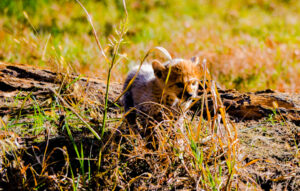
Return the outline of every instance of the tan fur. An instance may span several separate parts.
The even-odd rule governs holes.
[[[152,61],[152,68],[150,64],[143,66],[129,90],[125,93],[124,98],[125,111],[128,111],[132,107],[133,107],[142,112],[155,118],[158,116],[161,111],[161,106],[158,104],[162,104],[168,108],[182,111],[186,111],[192,101],[191,99],[197,95],[198,86],[198,82],[201,76],[201,68],[197,59],[194,58],[190,60],[180,59],[175,59],[162,64],[158,61]],[[124,89],[127,87],[129,82],[133,77],[137,71],[137,67],[131,71],[129,73],[124,85]],[[169,77],[167,83],[166,82],[169,73]]]

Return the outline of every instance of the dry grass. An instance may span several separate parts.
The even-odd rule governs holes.
[[[210,70],[216,80],[226,87],[246,91],[270,88],[290,92],[299,92],[299,40],[300,28],[298,12],[300,5],[298,0],[277,0],[273,1],[265,0],[253,0],[239,1],[235,0],[213,1],[202,0],[197,3],[191,0],[183,2],[179,0],[173,1],[167,0],[161,3],[154,0],[143,2],[138,2],[131,0],[127,2],[130,13],[128,19],[128,33],[124,38],[125,46],[118,51],[127,59],[115,66],[111,78],[114,81],[122,82],[129,68],[140,60],[150,48],[161,45],[171,52],[173,57],[181,57],[188,58],[194,56],[207,57]],[[0,21],[0,35],[1,45],[0,58],[4,61],[10,62],[29,63],[36,65],[50,66],[53,70],[60,70],[64,68],[90,76],[98,76],[106,80],[108,66],[98,51],[93,36],[93,31],[88,25],[84,12],[78,4],[74,2],[64,1],[48,3],[41,0],[34,10],[30,8],[31,4],[6,3],[15,9],[4,5]],[[124,12],[120,3],[112,1],[96,2],[90,1],[85,3],[86,7],[92,14],[96,31],[99,35],[99,39],[103,44],[104,53],[109,55],[113,52],[111,44],[116,36],[115,30],[124,17]]]
[[[22,115],[20,119],[13,119],[4,123],[5,133],[14,127],[27,135],[21,139],[26,142],[17,147],[12,147],[1,155],[2,164],[1,187],[5,189],[79,189],[132,189],[136,188],[145,189],[199,189],[212,190],[227,189],[238,186],[241,181],[238,175],[241,164],[239,160],[239,143],[235,126],[225,117],[224,109],[215,89],[208,86],[206,91],[211,92],[216,101],[214,115],[205,120],[202,116],[196,116],[193,120],[187,116],[182,124],[184,132],[176,121],[165,120],[160,123],[154,122],[147,125],[148,133],[136,134],[123,120],[121,110],[110,111],[104,135],[99,142],[86,127],[86,123],[99,133],[98,127],[103,115],[104,109],[101,105],[92,105],[78,97],[70,95],[74,90],[61,91],[60,95],[53,94],[54,98],[50,108],[39,108],[38,104],[34,104],[35,112],[31,114]],[[6,133],[0,140],[5,143],[12,139],[12,144],[18,141],[15,137]],[[90,119],[95,107],[100,110],[96,118]],[[37,136],[32,135],[26,130],[36,132]],[[146,131],[143,126],[141,132]],[[43,131],[37,132],[40,127]],[[84,119],[77,116],[82,115]]]
[[[95,14],[97,23],[91,31],[86,29],[88,25],[79,6],[70,2],[54,3],[40,15],[46,20],[40,25],[40,18],[24,11],[21,23],[16,15],[1,18],[0,40],[4,40],[0,52],[0,58],[6,61],[31,63],[37,65],[46,65],[54,70],[63,71],[68,74],[75,72],[99,76],[108,80],[105,103],[92,102],[84,96],[86,87],[78,86],[75,79],[64,79],[60,89],[53,91],[49,106],[43,108],[35,100],[34,96],[16,97],[15,102],[22,102],[29,100],[32,104],[31,113],[14,116],[7,115],[0,118],[0,141],[1,145],[0,168],[0,189],[48,190],[133,190],[139,188],[143,190],[173,190],[178,189],[203,190],[231,190],[260,189],[263,185],[247,168],[263,159],[263,155],[256,158],[245,157],[245,151],[241,149],[238,134],[240,127],[229,120],[214,84],[210,79],[218,79],[225,87],[246,90],[273,88],[282,91],[299,92],[300,56],[297,35],[299,31],[298,20],[299,16],[292,6],[299,7],[299,3],[295,1],[285,3],[280,1],[245,1],[245,5],[236,1],[226,1],[222,4],[218,1],[204,1],[200,3],[206,16],[196,14],[198,10],[193,10],[193,1],[188,1],[189,7],[178,0],[178,5],[153,1],[144,4],[134,1],[129,1],[129,23],[124,22],[118,27],[111,24],[117,22],[124,12],[120,11],[119,3],[97,4],[87,3],[86,9]],[[157,44],[168,49],[173,57],[191,57],[196,55],[208,61],[208,68],[212,76],[205,76],[209,81],[201,98],[202,106],[194,117],[186,116],[183,123],[184,131],[178,127],[178,121],[167,119],[160,123],[154,121],[141,128],[141,132],[148,128],[151,133],[138,134],[129,127],[124,120],[124,112],[116,105],[109,105],[107,101],[109,81],[122,81],[130,65],[146,57]],[[295,161],[295,168],[299,168],[299,155],[297,143],[288,148],[296,153],[290,159]],[[287,33],[281,29],[274,29],[281,21],[286,24],[287,30],[296,27],[290,37],[286,37]],[[214,112],[205,112],[208,95],[213,97]],[[291,183],[288,188],[298,188],[297,175],[291,174],[294,179],[288,179]],[[141,25],[145,19],[140,10],[148,11],[150,16],[145,18],[150,26]],[[100,37],[96,40],[102,54],[97,49],[96,44],[89,32],[97,37],[97,31]],[[149,57],[163,58],[159,53],[152,53]],[[110,10],[111,15],[106,15],[98,10]],[[256,15],[261,20],[256,24],[252,19]],[[50,30],[57,30],[55,34],[44,32]],[[190,17],[183,19],[179,16],[185,14]],[[51,11],[55,10],[58,14],[53,16]],[[223,12],[225,6],[231,10]],[[103,50],[100,42],[104,42]],[[170,11],[165,14],[164,9]]]

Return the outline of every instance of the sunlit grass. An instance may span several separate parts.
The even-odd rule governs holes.
[[[126,54],[127,59],[115,67],[112,76],[112,80],[122,82],[129,68],[137,63],[147,50],[155,46],[162,46],[169,50],[175,57],[183,57],[188,58],[194,56],[207,57],[210,70],[215,78],[224,86],[228,88],[235,88],[246,91],[270,88],[292,92],[299,91],[300,63],[300,51],[299,47],[300,39],[300,17],[298,13],[300,6],[299,1],[293,0],[284,1],[252,0],[239,1],[235,0],[214,1],[179,1],[159,1],[153,0],[142,2],[131,0],[127,2],[129,14],[128,23],[128,32],[125,38],[127,44],[121,48],[120,53]],[[70,67],[72,71],[102,78],[106,78],[107,65],[94,44],[91,28],[87,22],[83,11],[75,1],[40,1],[36,4],[31,1],[3,1],[0,5],[2,10],[0,20],[0,35],[1,45],[0,58],[5,61],[23,63],[51,67],[59,70],[64,67]],[[82,1],[93,18],[96,30],[107,54],[112,52],[108,39],[112,36],[116,27],[124,17],[121,1]]]
[[[168,184],[168,189],[174,189],[183,187],[210,190],[227,190],[237,188],[239,184],[245,183],[250,187],[258,186],[241,170],[261,159],[256,159],[244,164],[239,144],[237,127],[227,117],[217,89],[211,79],[215,79],[228,88],[236,88],[244,91],[271,88],[293,92],[298,91],[300,71],[299,32],[299,16],[296,9],[300,7],[299,1],[266,1],[262,0],[242,1],[232,0],[218,1],[168,0],[163,2],[154,0],[140,2],[131,0],[127,1],[129,14],[128,22],[122,23],[125,12],[121,1],[83,1],[84,6],[92,16],[97,34],[95,34],[82,9],[75,1],[40,1],[36,4],[32,1],[7,1],[1,2],[0,33],[0,59],[9,62],[14,62],[46,67],[66,74],[57,90],[51,89],[52,95],[45,106],[37,102],[34,96],[30,94],[25,97],[16,96],[13,104],[24,104],[30,101],[29,113],[23,113],[24,108],[15,116],[7,115],[9,119],[1,120],[1,169],[10,168],[20,172],[21,176],[3,173],[10,182],[16,177],[21,178],[19,185],[36,189],[54,184],[53,188],[78,190],[84,188],[130,189],[137,185],[143,188],[157,189]],[[84,95],[85,89],[77,83],[82,76],[75,78],[70,77],[72,73],[80,73],[91,76],[96,76],[107,80],[108,89],[111,81],[122,81],[130,67],[138,64],[146,57],[163,59],[163,55],[153,51],[157,45],[159,50],[169,57],[186,57],[199,56],[201,60],[207,59],[207,65],[212,76],[205,76],[203,81],[209,80],[200,99],[202,103],[198,114],[190,118],[185,116],[181,129],[176,121],[167,120],[161,123],[148,124],[148,128],[152,128],[155,136],[142,138],[125,125],[122,110],[106,116],[109,107],[107,90],[104,104],[91,102]],[[29,139],[34,143],[43,143],[38,146],[32,146],[34,152],[29,154],[30,159],[22,158],[22,151],[31,152],[28,148],[18,149],[18,136]],[[212,98],[214,106],[213,116],[208,112],[203,116],[209,93]],[[278,122],[275,114],[267,119],[273,124]],[[98,49],[95,39],[96,35],[104,46]],[[57,151],[64,156],[58,160],[55,156]],[[121,23],[124,30],[120,32],[117,22]],[[60,141],[48,143],[58,137]],[[24,165],[23,159],[32,162]],[[12,152],[12,159],[7,159]],[[56,163],[63,166],[57,168]],[[149,144],[154,148],[149,150]]]

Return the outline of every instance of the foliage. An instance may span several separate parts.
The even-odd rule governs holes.
[[[142,1],[128,0],[127,5],[129,14],[128,23],[128,32],[125,38],[126,46],[121,47],[120,52],[128,58],[115,67],[111,80],[122,81],[130,67],[138,62],[143,55],[151,48],[155,46],[162,46],[171,52],[174,57],[191,57],[196,55],[207,58],[210,70],[217,81],[228,88],[236,88],[242,90],[255,90],[271,88],[293,92],[299,91],[300,63],[299,37],[300,33],[300,20],[298,12],[300,8],[300,2],[296,0],[246,0],[242,1],[234,0],[219,1],[215,0],[185,0],[167,0],[163,1],[153,0]],[[46,0],[36,1],[28,0],[16,1],[2,0],[0,4],[1,15],[0,20],[0,38],[1,42],[0,60],[46,66],[62,69],[67,67],[74,71],[90,75],[96,75],[102,78],[106,78],[107,65],[104,59],[98,53],[97,47],[94,46],[93,33],[80,6],[74,1],[50,1]],[[122,8],[122,1],[99,0],[82,1],[93,18],[96,30],[107,54],[111,54],[113,48],[109,45],[115,35],[115,29],[124,17],[125,13]]]
[[[0,59],[9,62],[16,62],[48,67],[67,74],[59,90],[53,90],[53,96],[46,101],[48,105],[37,103],[34,96],[16,97],[14,101],[24,103],[29,100],[31,105],[25,112],[21,111],[16,115],[6,115],[7,119],[1,118],[0,187],[14,189],[51,189],[55,190],[104,189],[132,189],[136,187],[143,189],[186,189],[223,190],[238,189],[239,184],[253,189],[258,185],[242,170],[260,159],[250,161],[243,165],[236,125],[228,119],[215,85],[210,76],[205,76],[203,81],[208,81],[199,100],[202,104],[198,114],[189,119],[186,115],[181,126],[177,120],[166,120],[160,123],[155,122],[147,124],[152,134],[141,135],[133,131],[124,120],[124,114],[119,108],[108,115],[110,107],[107,96],[110,80],[122,81],[130,66],[147,57],[163,58],[162,54],[156,52],[149,54],[156,45],[165,47],[173,57],[191,57],[195,55],[208,60],[208,68],[213,77],[227,87],[245,90],[268,88],[275,88],[281,90],[298,91],[300,71],[299,64],[300,57],[299,42],[300,27],[298,11],[300,7],[299,0],[247,0],[243,1],[233,0],[220,1],[216,0],[167,0],[127,1],[128,22],[123,20],[126,15],[121,1],[102,0],[81,1],[92,17],[95,28],[91,27],[82,8],[76,1],[36,1],[30,0],[16,1],[2,0],[0,4],[0,41]],[[73,72],[78,72],[88,75],[96,75],[107,79],[105,104],[92,103],[71,93],[75,91],[84,92],[85,87],[81,87],[67,75]],[[208,93],[212,96],[214,108],[213,115],[205,109]],[[94,28],[103,46],[99,51],[94,40]],[[21,139],[26,141],[27,149],[17,142]],[[270,116],[272,123],[278,122]],[[204,66],[205,74],[210,75]]]

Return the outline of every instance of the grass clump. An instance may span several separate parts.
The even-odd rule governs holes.
[[[32,113],[21,113],[19,121],[12,115],[3,132],[9,134],[12,130],[25,137],[15,141],[20,145],[5,152],[1,157],[3,161],[3,169],[1,185],[3,188],[18,189],[71,189],[75,190],[88,189],[132,189],[136,188],[145,189],[202,189],[211,190],[228,189],[236,186],[239,181],[238,175],[239,169],[239,143],[235,126],[230,123],[225,115],[221,102],[215,103],[216,109],[212,116],[206,117],[197,115],[192,120],[188,116],[183,120],[184,131],[179,130],[177,121],[166,120],[161,123],[149,124],[147,128],[152,129],[152,134],[143,138],[129,127],[123,120],[123,114],[120,110],[116,112],[109,112],[106,129],[100,140],[87,128],[87,124],[100,136],[99,122],[103,121],[102,115],[98,115],[93,119],[92,111],[97,107],[103,115],[104,109],[101,104],[95,106],[83,101],[70,94],[75,90],[65,90],[59,94],[54,93],[49,105],[41,107],[36,101],[31,102]],[[207,86],[206,93],[216,92],[213,97],[218,95],[214,87]],[[6,141],[14,137],[6,134],[1,140]],[[76,86],[76,82],[72,85],[65,84],[64,87],[70,87]],[[34,100],[34,96],[30,95],[29,100]],[[16,132],[18,126],[21,132]],[[203,96],[203,103],[207,97]],[[27,143],[19,142],[21,139]],[[216,96],[214,100],[218,100]]]
[[[4,32],[0,32],[0,38],[5,39],[0,52],[1,60],[12,62],[30,62],[36,65],[47,65],[67,75],[62,77],[58,87],[50,89],[51,95],[43,102],[38,102],[34,94],[17,97],[12,102],[24,104],[21,110],[0,118],[1,127],[0,188],[11,189],[38,190],[42,189],[57,190],[116,190],[153,189],[172,190],[178,189],[215,190],[242,190],[248,188],[260,188],[256,181],[243,170],[263,158],[244,162],[245,157],[241,150],[237,126],[229,120],[213,79],[215,76],[228,87],[246,90],[252,89],[259,79],[258,89],[269,87],[284,88],[291,84],[296,87],[299,73],[287,71],[288,66],[297,69],[298,56],[296,44],[299,27],[295,27],[298,21],[290,21],[290,17],[298,18],[294,8],[287,12],[291,6],[299,7],[298,1],[244,1],[202,1],[198,3],[191,1],[160,1],[152,0],[145,2],[127,1],[129,13],[127,21],[127,9],[119,9],[125,5],[125,1],[89,1],[79,5],[71,1],[45,1],[32,5],[32,1],[24,1],[23,5],[13,1],[3,1],[0,7],[4,7],[1,19]],[[182,129],[178,128],[178,121],[166,120],[160,123],[155,122],[147,125],[152,134],[143,137],[132,130],[124,120],[124,114],[116,99],[110,100],[110,81],[119,81],[124,78],[131,61],[143,58],[141,64],[148,57],[161,57],[153,51],[154,44],[161,44],[175,56],[180,55],[187,57],[196,54],[208,61],[204,66],[205,74],[203,88],[198,101],[202,104],[183,119]],[[106,85],[102,91],[104,100],[91,99],[87,84],[79,81],[84,78],[87,83],[89,78],[80,77],[74,78],[73,72],[80,72],[90,75],[98,74],[106,78]],[[285,24],[292,32],[287,38],[287,32],[280,27]],[[22,8],[22,14],[13,11],[12,6]],[[212,100],[213,110],[209,111],[208,100]],[[260,20],[256,23],[252,21],[254,13]],[[280,70],[287,76],[280,81]],[[125,18],[119,27],[112,25]],[[86,16],[92,27],[87,27]],[[279,14],[284,14],[287,18],[282,18]],[[98,22],[93,23],[92,17]],[[17,25],[17,30],[11,30]],[[92,37],[96,39],[97,47]],[[160,51],[165,52],[160,46]],[[15,55],[10,52],[20,53]]]

